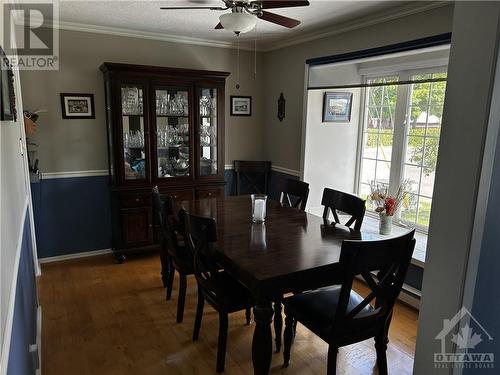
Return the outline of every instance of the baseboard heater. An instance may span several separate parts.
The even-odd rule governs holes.
[[[417,310],[419,310],[420,305],[421,293],[419,290],[407,284],[404,284],[400,294],[398,297],[398,300],[407,305]],[[365,280],[359,275],[355,278],[366,284]],[[372,274],[376,280],[376,273],[372,273]]]

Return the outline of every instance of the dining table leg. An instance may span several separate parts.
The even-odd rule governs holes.
[[[254,375],[267,375],[269,372],[271,364],[272,352],[272,338],[271,325],[274,311],[270,301],[263,302],[259,302],[254,308],[254,315],[256,326],[255,324],[252,347],[252,356],[254,371]]]

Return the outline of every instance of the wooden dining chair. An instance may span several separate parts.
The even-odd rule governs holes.
[[[307,203],[309,192],[309,184],[302,181],[290,179],[286,179],[282,188],[279,201],[282,206],[296,208],[304,211]],[[275,339],[276,353],[280,352],[281,349],[282,339],[281,335],[283,322],[282,315],[282,305],[280,299],[273,302],[274,315],[273,324],[274,322]]]
[[[167,288],[169,277],[172,267],[169,255],[168,255],[166,239],[167,236],[165,230],[164,221],[166,216],[165,203],[162,199],[162,197],[157,186],[154,186],[152,190],[153,198],[153,210],[159,225],[161,237],[160,250],[161,278],[164,288]]]
[[[327,374],[332,375],[336,374],[336,360],[339,347],[353,344],[371,338],[375,338],[375,344],[379,374],[387,374],[387,363],[386,352],[388,341],[388,332],[394,305],[403,285],[411,260],[415,243],[414,230],[407,234],[396,238],[378,241],[343,241],[339,268],[342,272],[340,285],[324,288],[290,297],[284,300],[286,318],[284,337],[284,365],[289,366],[291,346],[294,340],[293,327],[296,320],[329,344]],[[352,288],[355,276],[361,276],[371,290],[365,299],[357,294]]]
[[[350,228],[353,223],[354,225],[354,230],[360,231],[366,209],[364,200],[356,196],[329,188],[325,188],[324,190],[321,204],[324,206],[323,217],[325,221],[329,220],[330,212],[333,214],[334,220],[337,224],[341,224],[337,212],[338,211],[351,215],[351,217],[344,225]]]
[[[246,189],[246,193],[250,193],[267,194],[268,188],[269,177],[271,170],[271,161],[254,161],[234,160],[234,170],[236,174],[236,194],[241,195],[242,188],[241,185],[244,180],[248,185],[248,189]]]
[[[176,320],[180,324],[183,320],[185,301],[187,286],[187,276],[194,274],[193,263],[193,256],[189,248],[185,246],[185,241],[179,241],[184,235],[183,223],[179,221],[174,213],[175,202],[173,197],[167,195],[161,196],[158,191],[153,191],[155,205],[159,204],[158,201],[158,196],[160,196],[160,204],[163,208],[161,226],[162,224],[162,247],[164,246],[168,255],[167,262],[168,272],[166,297],[167,301],[171,299],[172,294],[175,271],[179,273],[179,292],[177,306],[177,313]]]
[[[194,253],[194,270],[198,285],[198,301],[193,336],[195,342],[199,337],[205,300],[219,313],[219,329],[216,371],[220,373],[224,371],[228,327],[228,314],[235,312],[245,310],[247,325],[250,324],[251,307],[256,305],[249,290],[217,265],[214,254],[214,249],[217,240],[216,223],[214,218],[201,217],[189,214],[185,210],[181,210],[180,215],[186,226],[186,238],[188,245]]]
[[[309,184],[305,182],[297,180],[291,179],[286,179],[280,196],[280,202],[283,206],[288,207],[296,208],[304,211],[307,203],[309,192]]]

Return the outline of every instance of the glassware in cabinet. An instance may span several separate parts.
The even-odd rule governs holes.
[[[189,90],[182,88],[166,87],[155,89],[156,115],[156,135],[157,165],[158,169],[157,174],[158,178],[162,179],[189,176],[190,164],[190,152],[189,95]]]
[[[144,111],[143,107],[144,93],[143,87],[139,85],[125,84],[121,86],[121,103],[122,107],[121,111],[122,125],[124,175],[125,180],[139,180],[146,179],[147,162],[146,153],[146,140],[147,134],[145,130]]]
[[[218,174],[218,120],[217,116],[218,110],[218,105],[217,88],[201,88],[199,99],[199,128],[200,164],[200,176],[209,176]]]

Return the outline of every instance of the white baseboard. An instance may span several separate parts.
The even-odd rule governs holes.
[[[39,258],[39,262],[42,264],[62,261],[75,259],[88,257],[102,255],[106,254],[110,254],[112,253],[112,249],[101,249],[103,250],[99,250],[83,252],[65,255],[51,257]]]

